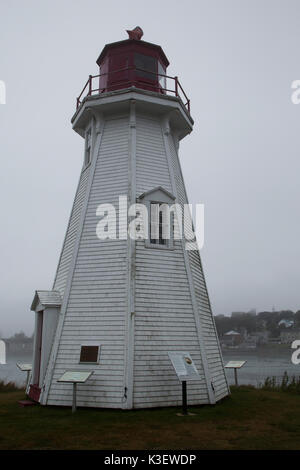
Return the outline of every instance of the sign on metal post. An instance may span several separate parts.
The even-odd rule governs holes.
[[[193,361],[190,354],[187,352],[168,352],[169,357],[171,361],[178,378],[182,383],[182,410],[183,415],[188,415],[187,406],[187,381],[198,380],[202,380]]]
[[[87,381],[94,372],[95,371],[66,371],[56,382],[71,383],[73,384],[73,391],[72,408],[72,412],[73,414],[76,410],[76,400],[77,384],[84,383]]]
[[[174,368],[179,380],[181,381],[200,380],[201,378],[191,357],[188,352],[167,352]]]
[[[32,364],[16,363],[17,367],[22,371],[23,371],[27,372],[26,389],[26,395],[28,392],[29,384],[30,380],[30,376],[32,369]]]
[[[237,369],[239,369],[244,366],[244,364],[248,361],[229,361],[225,366],[225,368],[229,368],[234,369],[235,383],[236,386],[238,386],[237,371]]]

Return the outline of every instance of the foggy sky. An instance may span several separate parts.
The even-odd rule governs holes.
[[[29,309],[35,289],[51,289],[83,159],[83,141],[71,128],[70,119],[75,110],[75,100],[89,75],[99,73],[95,61],[105,44],[128,38],[125,30],[140,25],[144,31],[144,40],[161,45],[170,61],[169,75],[177,75],[191,100],[191,113],[195,121],[194,132],[181,143],[180,156],[190,203],[205,203],[205,243],[201,254],[214,314],[226,314],[238,310],[300,309],[299,292],[299,260],[300,248],[299,191],[300,105],[293,105],[290,98],[292,81],[300,78],[299,44],[300,38],[300,5],[298,1],[241,0],[163,1],[116,1],[112,2],[67,0],[0,0],[0,79],[5,81],[7,89],[7,104],[0,106],[0,152],[1,158],[0,189],[1,193],[0,336],[23,330],[28,334],[32,334],[34,315]]]

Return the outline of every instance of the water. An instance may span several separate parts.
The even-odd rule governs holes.
[[[292,365],[291,358],[292,351],[289,345],[278,345],[281,347],[268,348],[251,351],[241,351],[237,350],[223,351],[223,356],[224,364],[231,360],[247,360],[246,364],[238,371],[238,382],[245,385],[250,384],[256,386],[264,382],[267,377],[275,376],[280,379],[286,370],[289,376],[300,376],[300,365]],[[19,370],[16,365],[17,362],[26,363],[32,363],[32,354],[18,353],[20,354],[7,355],[7,365],[0,365],[0,380],[16,382],[19,385],[24,385],[26,381],[27,373]],[[233,369],[225,369],[229,384],[234,384],[234,373]]]
[[[300,365],[294,365],[291,361],[292,350],[289,345],[279,345],[279,348],[267,348],[251,351],[241,351],[235,350],[227,351],[223,351],[223,356],[224,364],[232,360],[243,360],[247,361],[243,367],[237,371],[238,379],[238,383],[245,385],[252,384],[250,385],[258,386],[263,383],[267,377],[271,377],[275,376],[279,382],[286,371],[289,377],[300,375]],[[234,384],[234,369],[225,369],[229,384]]]
[[[25,385],[27,377],[27,372],[23,372],[19,370],[19,369],[16,365],[17,362],[24,363],[32,363],[32,354],[28,354],[20,353],[16,353],[13,355],[9,355],[8,352],[6,357],[7,365],[0,365],[0,380],[3,380],[5,382],[13,382],[19,385]]]

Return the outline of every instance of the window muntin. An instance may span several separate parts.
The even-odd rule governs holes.
[[[150,202],[150,216],[149,239],[150,245],[158,245],[162,247],[171,247],[173,236],[174,227],[173,226],[173,214],[170,210],[169,204],[154,202]]]
[[[134,64],[137,69],[143,69],[141,70],[136,70],[136,75],[140,77],[145,78],[149,80],[156,81],[157,65],[157,60],[153,57],[138,53],[134,53]],[[149,73],[152,72],[154,73]]]
[[[98,363],[99,359],[99,352],[100,346],[98,345],[83,345],[81,346],[80,355],[80,363]]]

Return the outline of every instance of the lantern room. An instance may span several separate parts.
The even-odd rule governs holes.
[[[127,31],[129,35],[129,39],[105,45],[97,61],[100,68],[99,86],[100,92],[112,91],[131,87],[132,86],[151,91],[162,93],[166,94],[166,70],[169,62],[161,47],[141,40],[142,32],[141,28],[137,27],[132,31]]]

